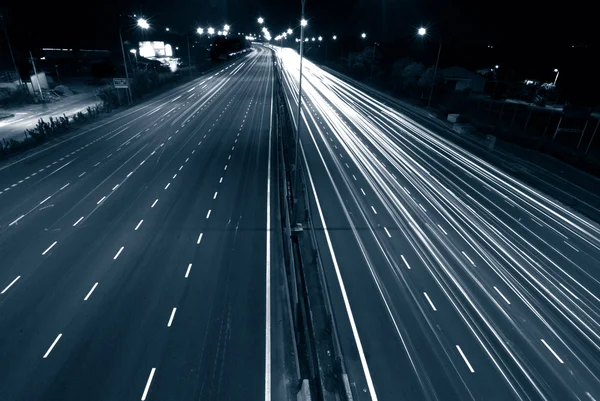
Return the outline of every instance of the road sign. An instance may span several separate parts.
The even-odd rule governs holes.
[[[113,84],[115,88],[128,88],[128,82],[126,78],[113,78]]]

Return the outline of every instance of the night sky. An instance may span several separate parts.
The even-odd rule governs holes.
[[[361,31],[367,32],[369,39],[387,43],[390,51],[402,52],[402,46],[397,43],[416,41],[414,33],[421,24],[427,26],[431,35],[429,42],[437,42],[433,37],[462,46],[462,50],[449,55],[445,53],[444,62],[454,64],[464,59],[464,64],[474,67],[488,63],[504,63],[529,65],[533,70],[555,68],[556,64],[576,64],[572,46],[588,46],[598,39],[594,2],[572,1],[553,5],[549,2],[511,0],[502,2],[462,0],[307,0],[306,15],[310,22],[310,35],[357,37]],[[211,24],[216,28],[227,22],[234,32],[259,31],[255,19],[262,15],[275,35],[294,23],[299,17],[301,0],[145,0],[141,1],[125,0],[116,5],[98,1],[68,1],[62,0],[31,2],[10,0],[10,4],[0,5],[0,11],[4,14],[14,47],[22,51],[28,48],[50,47],[113,48],[118,45],[118,30],[119,14],[141,14],[147,17],[154,28],[147,39],[155,39],[164,26],[186,32],[193,32],[195,27]],[[0,57],[7,59],[6,43],[3,36],[0,40]],[[489,43],[497,49],[495,54],[481,54]]]

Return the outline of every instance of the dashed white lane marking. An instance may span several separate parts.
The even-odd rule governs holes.
[[[475,263],[470,258],[464,251],[461,251],[462,253],[468,260],[474,267],[475,265]]]
[[[98,285],[100,283],[96,282],[90,290],[84,299],[84,301],[87,301],[91,295]]]
[[[579,253],[580,251],[568,242],[567,241],[563,241],[564,243],[574,250]]]
[[[426,213],[427,211],[423,205],[419,203],[419,207]]]
[[[223,177],[221,177],[219,181],[219,183],[222,183],[223,179]]]
[[[548,345],[544,339],[541,339],[541,341],[554,356],[561,364],[564,364],[563,360],[559,357],[555,351]]]
[[[372,209],[375,214],[377,214],[377,213],[376,209],[372,206],[371,207]]]
[[[171,327],[176,311],[176,308],[174,307],[171,314],[168,322],[167,327]]]
[[[403,261],[409,270],[411,270],[411,267],[410,266],[403,255],[401,255],[401,257]]]
[[[41,205],[47,201],[52,197],[50,196],[48,196],[48,197],[41,201],[40,204]]]
[[[437,311],[436,307],[435,306],[431,300],[426,292],[423,293],[425,297],[429,303],[433,310],[433,311]]]
[[[119,186],[119,184],[116,184],[112,189],[112,191],[115,191]]]
[[[192,267],[192,266],[191,262],[188,266],[188,267],[185,274],[185,278],[188,278],[190,272]]]
[[[227,170],[227,167],[229,166],[225,165],[224,170]]]
[[[134,230],[137,231],[143,222],[143,220],[142,218],[136,226]]]
[[[54,241],[42,254],[42,255],[46,255],[57,243],[57,241]]]
[[[493,287],[497,293],[501,296],[506,303],[510,305],[511,304],[509,300],[504,296],[496,286]]]
[[[456,347],[460,354],[467,366],[470,372],[473,373],[475,372],[470,363],[463,352],[459,345],[456,345]]]
[[[200,244],[201,241],[203,236],[203,233],[200,233],[198,238],[197,240],[197,244]]]
[[[216,198],[218,194],[218,192],[215,192],[213,198],[213,200],[216,199]]]
[[[189,160],[189,158],[186,158],[185,162],[186,164]]]
[[[122,246],[116,254],[113,259],[114,260],[116,260],[124,249],[124,246]]]
[[[51,352],[62,336],[62,333],[60,333],[56,338],[52,344],[46,352],[43,357],[44,359],[48,357]]]
[[[158,199],[156,199],[151,206],[151,208],[155,208],[154,207],[158,201]]]
[[[181,166],[180,167],[178,171],[181,171],[183,169],[183,165]]]
[[[228,158],[229,161],[231,159],[231,155],[229,155]]]
[[[170,184],[169,182],[165,187],[164,190],[165,188],[165,190],[169,188]]]
[[[18,221],[19,221],[24,217],[26,216],[24,215],[22,215],[9,224],[9,226],[12,226],[18,223]]]
[[[386,227],[384,227],[384,229],[389,238],[391,238],[391,235]]]
[[[438,224],[439,225],[437,225],[440,230],[446,235],[447,235],[447,233],[443,228],[442,226]]]
[[[173,174],[175,175],[171,178],[174,179],[177,177],[177,174]]]
[[[150,373],[143,393],[141,399],[141,401],[145,401],[151,385],[152,380],[156,370],[156,368],[152,368]]]
[[[4,288],[0,294],[3,294],[19,280],[21,276],[17,276],[13,281]]]
[[[106,196],[104,196],[97,202],[97,206],[98,205],[103,202],[106,198]]]
[[[364,188],[360,188],[361,191],[364,196],[366,196],[366,194],[364,190],[362,189]]]
[[[355,181],[357,181],[357,179],[355,175],[353,174],[352,176]]]
[[[100,163],[99,161],[98,163],[97,163],[92,167],[97,167]]]
[[[87,172],[85,172],[81,173],[78,177],[79,178],[83,177],[86,173]]]
[[[210,217],[211,211],[212,210],[209,210],[206,216],[206,220],[207,219]]]
[[[62,187],[58,190],[63,190],[71,184],[69,183],[66,184]]]
[[[84,218],[84,216],[80,217],[73,225],[73,227],[77,226],[77,224],[81,222]]]
[[[133,170],[132,172],[128,173],[126,177],[127,178],[128,178],[133,174]]]

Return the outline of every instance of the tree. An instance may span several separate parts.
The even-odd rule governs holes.
[[[393,63],[391,71],[391,78],[393,85],[395,91],[402,82],[402,74],[405,68],[412,63],[412,60],[408,58],[400,58]]]
[[[434,83],[434,87],[441,88],[443,83],[443,79],[442,75],[439,70],[435,73],[435,67],[429,67],[421,76],[418,82],[418,86],[424,91],[427,90],[431,90],[432,83]],[[434,81],[434,72],[435,74],[435,84]]]
[[[402,78],[402,86],[405,91],[414,93],[417,87],[418,82],[425,69],[424,65],[417,62],[413,62],[405,67],[402,73],[401,80]]]

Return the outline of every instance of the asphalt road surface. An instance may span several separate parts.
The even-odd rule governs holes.
[[[0,400],[258,400],[283,399],[282,394],[282,322],[278,287],[280,278],[271,271],[271,260],[278,260],[279,249],[270,235],[275,190],[271,190],[271,163],[272,63],[270,53],[257,48],[248,55],[168,93],[27,154],[0,166]]]
[[[302,157],[308,168],[312,210],[343,349],[354,396],[359,400],[600,400],[600,226],[554,201],[550,196],[520,182],[407,117],[305,60],[301,137]],[[290,48],[278,52],[291,108],[297,108],[298,57]]]

